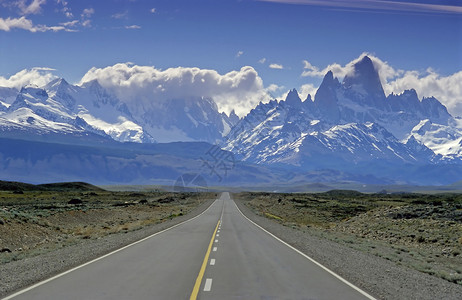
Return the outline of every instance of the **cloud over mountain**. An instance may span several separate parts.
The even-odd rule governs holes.
[[[37,67],[30,69],[25,69],[7,78],[0,76],[0,86],[13,88],[20,89],[25,86],[32,84],[38,86],[42,86],[57,78],[58,77],[51,72],[55,69],[47,68],[41,68]]]
[[[284,99],[290,87],[284,87],[273,84],[266,86],[257,71],[252,66],[245,66],[240,69],[223,74],[213,69],[207,69],[179,67],[162,70],[151,66],[141,66],[130,63],[119,63],[105,68],[91,68],[81,79],[80,84],[96,79],[105,87],[116,92],[117,96],[126,102],[135,101],[157,101],[190,97],[211,97],[217,103],[219,110],[229,113],[234,109],[239,116],[244,116],[261,101],[266,102],[273,97]],[[446,76],[441,75],[429,68],[425,71],[405,70],[399,69],[369,53],[362,53],[359,57],[344,65],[333,63],[323,68],[314,65],[307,60],[304,61],[304,70],[301,76],[321,78],[329,71],[333,72],[334,77],[341,79],[354,71],[353,66],[366,55],[370,58],[378,73],[386,95],[393,93],[399,94],[409,89],[415,89],[419,97],[429,97],[433,96],[440,100],[454,116],[462,116],[462,71]],[[9,77],[0,77],[0,86],[19,88],[29,84],[42,86],[58,77],[48,68],[33,68],[23,70]],[[318,87],[308,81],[298,88],[302,101],[309,95],[314,96]]]
[[[396,69],[387,62],[371,54],[364,52],[359,57],[344,65],[336,63],[331,64],[324,68],[320,68],[313,65],[307,60],[303,60],[304,70],[301,76],[308,77],[322,77],[329,71],[333,72],[334,77],[342,78],[353,72],[353,66],[358,62],[366,55],[372,60],[374,67],[378,72],[383,87],[387,95],[392,93],[399,94],[408,89],[415,89],[420,97],[436,97],[444,104],[453,115],[458,116],[462,116],[462,88],[460,84],[462,77],[462,71],[446,76],[442,76],[432,69],[428,69],[424,72],[412,70],[405,71],[400,69]]]
[[[225,74],[220,74],[215,70],[179,67],[161,70],[151,66],[140,66],[129,63],[120,63],[104,68],[91,68],[83,77],[80,84],[97,79],[102,86],[115,91],[117,96],[125,101],[150,101],[176,99],[187,97],[212,97],[216,102],[220,110],[229,113],[234,108],[239,115],[245,114],[259,102],[267,97],[262,80],[253,67],[246,66],[237,71],[232,71]]]

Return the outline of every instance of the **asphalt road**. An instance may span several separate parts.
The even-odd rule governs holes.
[[[368,295],[310,260],[310,259],[258,227],[242,215],[228,193],[224,193],[201,215],[101,258],[19,292],[4,299],[176,299],[273,299],[368,299]]]

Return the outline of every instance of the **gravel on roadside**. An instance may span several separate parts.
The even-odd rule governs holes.
[[[36,256],[0,265],[0,298],[4,297],[26,287],[61,273],[72,268],[102,256],[141,239],[192,218],[198,215],[207,209],[215,199],[211,199],[206,201],[185,215],[176,217],[165,222],[145,227],[139,230],[123,233],[117,233],[98,239],[83,239],[77,244],[69,246]]]
[[[303,231],[285,226],[254,213],[240,201],[235,200],[238,207],[248,218],[341,276],[378,299],[461,299],[462,287],[426,274],[400,266],[385,259],[361,252],[335,242],[314,236],[307,231]],[[78,244],[55,250],[51,252],[17,261],[11,262],[0,266],[0,297],[4,297],[14,292],[77,266],[179,223],[196,216],[203,212],[215,200],[208,200],[186,215],[177,217],[162,223],[149,226],[139,230],[126,233],[118,233],[98,239],[83,240]]]
[[[235,202],[244,215],[279,238],[333,271],[355,285],[378,299],[417,299],[421,300],[428,299],[462,299],[462,286],[401,266],[382,258],[359,251],[326,239],[319,238],[310,233],[308,229],[304,231],[281,225],[275,221],[256,214],[239,200],[235,200]]]

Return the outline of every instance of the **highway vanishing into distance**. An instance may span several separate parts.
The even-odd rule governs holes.
[[[375,299],[368,294],[326,269],[256,225],[242,214],[228,193],[223,193],[208,209],[198,216],[85,264],[18,292],[4,299],[191,299],[363,299]]]

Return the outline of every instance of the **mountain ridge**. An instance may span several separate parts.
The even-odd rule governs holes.
[[[434,97],[419,98],[416,91],[412,89],[386,96],[377,70],[371,58],[364,56],[353,65],[351,71],[340,81],[331,70],[327,72],[314,96],[308,95],[303,101],[295,88],[290,90],[285,99],[261,102],[241,119],[233,111],[228,115],[220,112],[213,99],[205,97],[184,97],[180,99],[158,100],[128,100],[119,98],[110,90],[103,88],[96,79],[78,85],[72,85],[62,78],[55,79],[42,87],[30,86],[22,87],[13,98],[14,90],[0,87],[0,137],[21,139],[41,142],[99,146],[106,143],[135,143],[146,144],[179,141],[191,142],[200,141],[216,144],[235,155],[236,159],[248,164],[259,164],[269,168],[281,167],[295,173],[325,170],[338,170],[359,179],[366,174],[378,178],[399,178],[400,183],[407,179],[399,174],[408,174],[412,184],[423,180],[420,175],[404,173],[403,168],[423,170],[433,176],[431,169],[457,168],[462,165],[462,121],[451,116],[446,107]],[[460,174],[454,181],[462,179]]]

